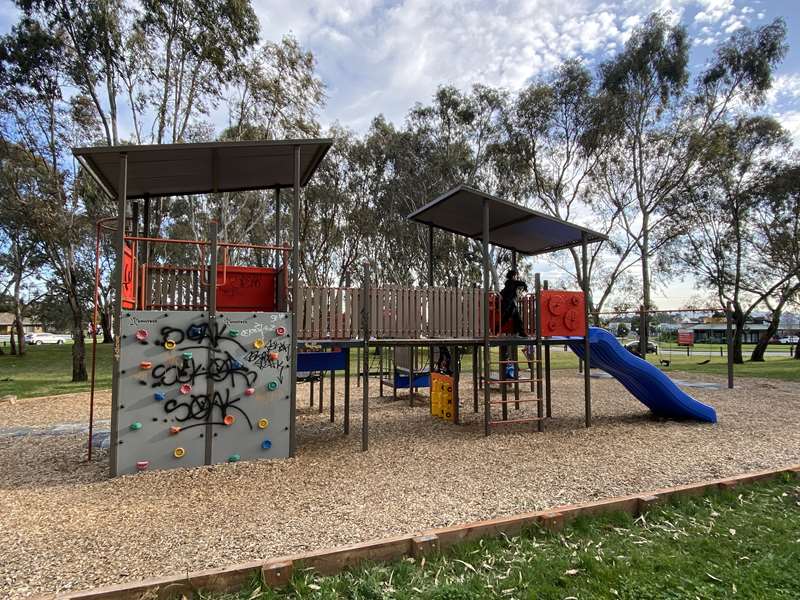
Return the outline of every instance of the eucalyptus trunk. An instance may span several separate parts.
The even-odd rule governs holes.
[[[750,362],[764,362],[765,360],[764,355],[770,341],[774,336],[776,334],[779,327],[779,315],[773,315],[773,319],[768,328],[759,339],[751,355]]]
[[[745,314],[737,304],[735,303],[733,313],[733,323],[734,327],[733,338],[733,362],[736,364],[744,364],[742,349],[745,321]]]

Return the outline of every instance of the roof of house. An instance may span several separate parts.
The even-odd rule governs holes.
[[[15,318],[13,313],[7,312],[0,312],[0,325],[9,325],[13,323]],[[39,321],[34,321],[30,318],[26,317],[23,317],[23,325],[37,325],[42,323]]]
[[[276,140],[175,144],[106,146],[73,148],[73,153],[81,164],[110,197],[116,198],[120,179],[120,154],[127,155],[127,197],[133,199],[149,195],[155,197],[294,187],[294,153],[296,148],[300,148],[300,184],[305,187],[333,143],[331,139],[306,139],[301,140]]]
[[[528,255],[540,254],[578,246],[584,242],[591,243],[608,239],[605,235],[592,230],[522,206],[463,185],[459,185],[436,198],[410,214],[406,218],[477,240],[482,240],[483,202],[488,202],[489,222],[489,243]]]

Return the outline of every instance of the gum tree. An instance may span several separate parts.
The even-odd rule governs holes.
[[[671,200],[693,172],[710,132],[731,115],[734,107],[759,106],[771,84],[772,71],[785,54],[785,23],[780,19],[756,30],[742,29],[716,49],[714,56],[692,87],[689,76],[689,43],[684,26],[670,23],[664,15],[653,14],[634,32],[621,53],[600,66],[603,126],[614,135],[614,143],[599,165],[598,173],[601,178],[618,183],[630,182],[630,189],[616,197],[609,198],[626,216],[623,223],[635,243],[640,262],[644,306],[652,307],[653,268],[661,252],[685,230],[685,224],[673,219],[669,209]],[[661,265],[668,268],[670,262],[662,260]]]

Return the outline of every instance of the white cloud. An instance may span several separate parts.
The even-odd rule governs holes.
[[[695,16],[694,20],[701,23],[706,22],[715,23],[734,10],[734,0],[699,0],[698,4],[700,5],[701,9]]]
[[[787,130],[789,131],[793,138],[796,146],[800,146],[800,110],[792,110],[781,113],[778,113],[773,115],[778,122]]]
[[[790,73],[777,76],[773,81],[772,86],[767,93],[767,104],[774,107],[800,101],[800,74]]]
[[[731,15],[722,23],[725,33],[730,34],[741,28],[745,26],[745,18],[735,15]]]
[[[589,0],[504,0],[494,3],[484,0],[461,0],[455,4],[425,0],[404,0],[388,7],[368,0],[346,1],[320,8],[309,0],[298,0],[279,10],[270,2],[256,2],[255,6],[264,24],[264,36],[274,39],[289,29],[317,56],[320,73],[329,85],[329,105],[325,113],[326,121],[338,120],[357,129],[365,127],[374,115],[382,112],[394,120],[401,120],[410,106],[419,101],[427,101],[438,85],[452,84],[464,89],[479,82],[517,90],[531,77],[554,67],[567,57],[592,55],[600,57],[616,48],[628,38],[631,30],[640,20],[640,14],[617,14],[611,6],[604,4],[600,10]],[[373,101],[372,110],[364,106],[365,97]]]
[[[711,45],[746,22],[751,11],[737,11],[734,0],[582,0],[398,0],[388,3],[377,0],[339,0],[334,3],[320,3],[316,0],[252,0],[262,21],[264,38],[276,39],[291,30],[305,47],[313,51],[319,63],[319,73],[328,86],[328,104],[322,116],[325,124],[337,121],[360,131],[367,127],[373,116],[382,113],[395,122],[401,121],[415,102],[428,102],[438,85],[451,84],[465,90],[476,82],[516,90],[532,78],[556,66],[565,58],[579,57],[592,65],[614,53],[628,40],[634,28],[653,10],[669,11],[674,22],[691,10],[695,17],[699,45]]]

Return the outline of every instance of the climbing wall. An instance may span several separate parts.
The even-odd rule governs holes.
[[[444,420],[451,422],[455,422],[454,398],[453,389],[454,385],[453,378],[449,376],[435,372],[434,371],[431,375],[431,414]]]
[[[211,325],[206,312],[180,311],[127,311],[123,313],[120,349],[120,385],[118,397],[113,399],[117,407],[116,469],[119,475],[145,470],[185,467],[258,458],[287,457],[289,452],[291,328],[291,316],[286,313],[221,313]]]
[[[585,306],[585,297],[583,292],[552,290],[542,290],[541,295],[541,312],[542,336],[546,337],[563,336],[584,336],[586,331]]]

